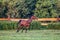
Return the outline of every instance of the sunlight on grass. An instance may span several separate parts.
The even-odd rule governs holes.
[[[60,30],[31,30],[26,33],[25,32],[21,33],[22,32],[16,33],[16,31],[14,30],[10,30],[6,31],[2,30],[0,32],[0,40],[60,40]]]

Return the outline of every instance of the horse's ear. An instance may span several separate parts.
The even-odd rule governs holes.
[[[31,19],[35,19],[35,16],[31,16]]]

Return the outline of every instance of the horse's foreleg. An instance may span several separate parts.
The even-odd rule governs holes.
[[[25,27],[20,28],[23,30],[20,32],[23,32],[24,28]]]

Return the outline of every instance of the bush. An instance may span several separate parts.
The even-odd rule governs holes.
[[[19,26],[17,26],[17,22],[9,21],[0,21],[0,30],[6,30],[15,29]],[[30,29],[40,29],[41,26],[40,22],[34,21],[33,20],[30,26]]]
[[[30,25],[30,28],[28,28],[32,30],[35,29],[60,29],[60,23],[56,23],[58,22],[54,23],[51,23],[46,26],[42,25],[41,24],[40,22],[36,21],[32,21]],[[11,21],[0,21],[0,30],[8,30],[15,29],[19,26],[17,26],[17,22]]]
[[[5,30],[12,29],[16,29],[17,27],[17,22],[7,21],[0,21],[0,30]]]
[[[40,25],[42,24],[38,21],[32,21],[31,26],[30,24],[30,29],[38,29],[42,30],[43,29],[47,29],[47,27],[43,25]]]
[[[60,29],[60,23],[52,23],[48,25],[48,29]]]
[[[30,29],[40,29],[41,25],[41,23],[37,21],[32,21],[31,26],[30,24]]]

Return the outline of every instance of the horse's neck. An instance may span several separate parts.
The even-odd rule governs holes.
[[[28,19],[28,22],[31,23],[32,21],[32,19]]]

